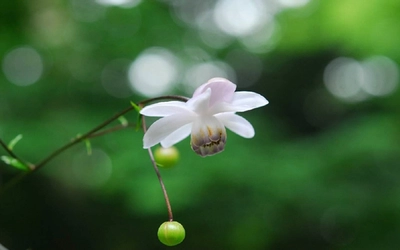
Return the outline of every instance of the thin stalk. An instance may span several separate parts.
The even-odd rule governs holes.
[[[151,148],[148,148],[148,152],[154,169],[156,173],[158,179],[164,196],[168,212],[169,220],[169,221],[173,221],[173,215],[171,206],[168,195],[159,170],[157,166],[157,164],[154,158]],[[147,127],[145,121],[145,117],[142,117],[142,124],[144,133],[148,132],[147,131]]]
[[[111,133],[128,128],[131,128],[136,127],[136,124],[129,123],[125,125],[122,125],[122,124],[109,128],[110,129],[105,129],[98,132],[94,133],[87,137],[87,139],[92,138],[98,137]]]
[[[129,107],[111,117],[94,128],[85,134],[74,139],[70,142],[68,143],[56,150],[37,164],[36,165],[35,169],[32,170],[35,171],[41,168],[42,167],[55,157],[67,149],[80,142],[90,137],[90,136],[106,126],[112,122],[116,120],[121,116],[134,109],[131,105]]]
[[[116,120],[121,116],[134,109],[131,105],[129,107],[111,117],[88,132],[83,135],[82,135],[56,150],[47,157],[38,163],[33,170],[34,171],[42,167],[55,157],[67,149],[76,144],[90,137],[95,133],[103,128],[112,122]],[[168,95],[166,96],[162,96],[154,98],[147,99],[142,101],[138,103],[138,106],[143,106],[148,103],[160,100],[169,99],[177,100],[187,102],[188,98],[182,96]]]
[[[114,115],[94,128],[83,135],[73,139],[73,140],[57,149],[51,153],[41,161],[35,165],[24,161],[8,148],[4,141],[0,139],[0,145],[6,150],[9,155],[30,167],[31,171],[24,172],[15,176],[1,187],[0,192],[0,196],[6,190],[15,185],[21,181],[27,176],[31,173],[35,172],[44,166],[50,161],[63,152],[73,146],[89,138],[99,136],[119,130],[125,128],[121,126],[98,132],[100,130],[123,115],[134,109],[134,107],[130,106],[125,109]],[[167,95],[158,97],[146,99],[138,103],[138,106],[142,107],[149,103],[161,100],[176,100],[185,102],[189,99],[187,97],[172,95]]]
[[[6,151],[9,155],[21,163],[25,165],[31,170],[34,168],[34,165],[30,163],[26,162],[23,160],[12,151],[5,142],[1,139],[0,140],[0,144]]]
[[[21,159],[16,155],[14,153],[2,139],[0,139],[0,144],[7,152],[10,156],[18,160],[19,161],[21,161]]]

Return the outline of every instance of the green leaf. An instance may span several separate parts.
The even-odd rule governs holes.
[[[23,138],[22,134],[17,135],[14,139],[12,139],[8,145],[8,148],[12,151],[15,145]]]
[[[140,113],[141,107],[138,106],[138,105],[131,101],[130,104],[131,102],[131,104],[138,113],[136,124],[136,128],[135,129],[136,131],[140,130],[141,121],[142,115]]]
[[[141,108],[135,103],[131,101],[130,104],[131,102],[131,104],[138,113],[140,113]]]
[[[12,157],[8,156],[1,156],[1,160],[7,164],[21,170],[27,171],[31,170],[30,169],[27,165]]]
[[[121,125],[126,126],[128,125],[128,121],[127,120],[124,116],[120,116],[118,119],[121,124]]]
[[[93,154],[92,153],[92,149],[91,144],[89,139],[86,139],[84,140],[85,142],[87,153],[89,155]]]

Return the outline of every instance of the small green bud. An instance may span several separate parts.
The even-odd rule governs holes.
[[[161,224],[161,225],[158,230],[158,237],[160,241],[164,244],[168,246],[174,246],[179,244],[184,240],[185,236],[185,230],[183,226],[178,222],[174,221],[168,221]]]
[[[155,161],[157,162],[158,166],[165,168],[170,168],[176,165],[179,160],[179,152],[176,147],[172,147],[166,148],[160,147],[156,149],[154,153]]]

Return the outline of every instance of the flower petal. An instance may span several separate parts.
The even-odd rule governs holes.
[[[229,112],[242,112],[254,109],[265,105],[269,102],[262,96],[256,93],[252,92],[235,92],[234,97],[231,103],[222,102],[218,103],[209,109],[208,113],[216,115],[214,114]]]
[[[226,127],[235,133],[245,138],[250,138],[254,137],[255,133],[253,126],[245,119],[242,117],[233,113],[221,113],[214,116],[221,121]]]
[[[211,89],[207,89],[204,93],[202,93],[199,95],[188,100],[188,102],[186,103],[189,109],[192,110],[198,114],[205,114],[208,112],[209,108],[209,102],[211,94]]]
[[[197,88],[193,95],[193,97],[195,97],[203,93],[208,89],[210,88],[211,90],[211,94],[209,106],[213,106],[215,103],[222,102],[231,102],[235,91],[236,89],[236,85],[228,80],[224,78],[212,78],[206,83]]]
[[[144,148],[149,148],[153,146],[166,138],[173,133],[178,130],[183,126],[190,123],[195,119],[194,116],[185,114],[175,114],[160,119],[153,123],[149,128],[145,134],[143,140]]]
[[[241,112],[246,111],[267,105],[269,102],[261,95],[257,93],[253,92],[243,91],[238,91],[240,92],[235,92],[232,100],[231,105],[234,106],[237,112]]]
[[[170,101],[166,102],[161,102],[144,107],[140,112],[143,115],[153,117],[162,117],[171,115],[190,111],[187,107],[186,103],[178,101]]]
[[[189,123],[176,130],[169,135],[164,139],[161,141],[161,145],[166,148],[170,147],[184,139],[190,135],[192,127],[192,123]]]

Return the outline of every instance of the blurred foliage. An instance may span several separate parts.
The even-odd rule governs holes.
[[[0,55],[4,66],[4,58],[11,49],[27,45],[35,48],[44,59],[44,73],[36,83],[21,87],[10,82],[2,70],[0,76],[0,138],[9,143],[17,134],[24,134],[14,151],[25,160],[36,163],[78,134],[84,133],[117,112],[144,98],[136,91],[123,98],[116,98],[106,92],[101,82],[102,69],[111,61],[117,59],[132,61],[143,51],[152,47],[163,47],[171,51],[187,65],[191,59],[185,53],[188,47],[200,48],[209,56],[197,58],[201,62],[210,58],[230,63],[235,72],[238,84],[245,84],[251,70],[245,59],[251,57],[261,61],[261,71],[254,84],[241,88],[262,93],[270,102],[269,106],[243,114],[255,127],[256,137],[248,141],[230,132],[225,152],[212,157],[200,158],[189,149],[189,138],[176,145],[180,152],[180,163],[174,168],[161,170],[171,201],[175,219],[185,226],[186,240],[175,249],[393,249],[399,247],[400,221],[400,161],[399,134],[400,98],[398,89],[385,96],[375,96],[357,101],[346,101],[331,94],[324,86],[324,70],[333,59],[345,56],[361,61],[375,55],[386,56],[398,64],[400,60],[400,2],[396,0],[314,0],[297,8],[287,8],[275,14],[276,29],[263,50],[252,50],[237,38],[223,34],[230,42],[224,47],[212,47],[203,40],[197,27],[180,19],[176,8],[185,1],[145,1],[134,7],[103,6],[92,0],[39,0],[35,1],[3,1],[0,11]],[[88,157],[84,142],[67,151],[0,197],[0,243],[10,249],[167,249],[157,240],[157,229],[167,218],[164,198],[147,153],[142,147],[142,132],[131,128],[91,139],[92,155]],[[4,184],[19,172],[0,161],[0,183]],[[238,52],[244,63],[232,63],[231,51]],[[193,1],[185,13],[195,13],[201,4]],[[184,94],[184,89],[178,85],[167,93]],[[125,115],[130,122],[136,122],[136,113]]]

